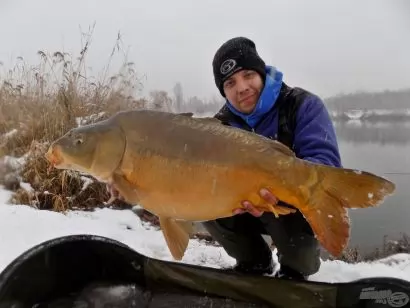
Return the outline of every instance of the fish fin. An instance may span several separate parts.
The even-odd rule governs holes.
[[[105,205],[111,205],[114,201],[118,199],[116,196],[112,195],[111,195],[109,199],[107,201],[103,202]]]
[[[216,123],[220,123],[221,125],[222,121],[214,117],[201,117],[203,118],[199,118],[205,121],[213,122]]]
[[[189,117],[193,117],[194,113],[190,112],[184,112],[180,113],[177,113],[177,115],[180,115]]]
[[[166,242],[171,254],[175,260],[181,260],[183,257],[189,242],[189,223],[185,221],[178,221],[172,218],[159,216],[159,220],[161,229],[164,235]]]
[[[286,215],[297,212],[296,211],[296,209],[285,206],[282,206],[278,204],[264,203],[265,204],[256,206],[256,209],[263,211],[269,212],[273,213],[276,218],[278,218],[280,214],[281,215]]]
[[[318,177],[322,179],[321,184],[322,188],[341,202],[344,207],[349,208],[363,208],[376,206],[383,202],[386,197],[394,193],[395,189],[395,184],[384,178],[368,172],[349,169],[338,168],[324,165],[317,165]]]
[[[282,143],[276,140],[271,139],[262,136],[263,140],[259,141],[257,145],[255,145],[255,151],[262,153],[269,153],[269,151],[272,151],[279,152],[287,156],[295,157],[295,154],[289,147]]]
[[[336,198],[324,190],[319,189],[315,193],[309,200],[309,204],[304,205],[300,210],[310,225],[316,237],[325,249],[334,256],[338,256],[342,253],[348,242],[350,234],[350,221],[348,216],[347,209],[343,207],[339,199]]]
[[[220,120],[214,117],[197,117],[196,119],[201,121],[207,121],[217,123],[223,123]],[[180,116],[193,118],[194,114],[191,112],[184,112],[182,113],[178,113],[175,115]]]
[[[181,220],[175,220],[178,225],[189,235],[192,235],[194,232],[194,226],[193,222],[189,221]]]
[[[316,164],[315,167],[317,171],[315,178],[320,180],[312,181],[310,186],[300,187],[302,193],[305,197],[304,205],[298,207],[310,224],[317,237],[325,248],[335,256],[338,256],[343,250],[348,241],[350,228],[347,208],[363,208],[375,206],[381,203],[386,196],[393,193],[395,189],[395,185],[388,180],[368,172],[339,168],[323,165]]]
[[[269,142],[270,147],[277,151],[278,151],[286,155],[293,156],[295,156],[295,154],[289,147],[282,143],[276,140],[269,140],[272,142]]]
[[[142,193],[138,190],[138,186],[130,182],[126,179],[124,175],[116,173],[114,173],[112,177],[112,182],[117,190],[119,194],[126,202],[131,204],[134,203],[139,203],[140,201],[140,193]]]

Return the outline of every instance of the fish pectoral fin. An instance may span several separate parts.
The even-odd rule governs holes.
[[[279,204],[264,203],[264,204],[256,206],[256,210],[257,209],[261,211],[264,211],[273,213],[277,219],[279,216],[280,215],[286,215],[297,212],[296,211],[296,209],[285,206],[283,206]]]
[[[183,257],[189,242],[190,233],[192,230],[190,224],[192,228],[192,223],[186,221],[182,221],[176,220],[172,218],[159,216],[159,220],[160,226],[165,238],[166,242],[171,254],[175,260],[181,260]]]
[[[140,193],[142,193],[138,191],[138,186],[131,183],[122,175],[118,174],[114,174],[112,178],[112,182],[115,187],[118,191],[119,195],[123,197],[126,202],[136,204],[140,202]]]
[[[348,243],[350,232],[350,222],[346,207],[344,209],[342,202],[324,189],[318,189],[309,199],[308,203],[299,209],[302,213],[310,225],[316,237],[324,248],[335,257],[338,257],[343,251]]]

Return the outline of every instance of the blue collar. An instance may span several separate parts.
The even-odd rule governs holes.
[[[230,111],[236,115],[242,118],[250,127],[254,128],[265,114],[273,108],[279,95],[282,84],[283,73],[282,73],[275,68],[271,66],[266,66],[265,70],[267,74],[266,75],[265,84],[255,108],[251,114],[245,114],[236,110],[230,102],[226,99],[226,104]]]

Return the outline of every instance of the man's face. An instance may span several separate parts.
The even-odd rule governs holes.
[[[254,109],[256,105],[263,87],[263,81],[260,75],[256,71],[250,70],[241,70],[233,75],[224,82],[223,86],[226,97],[237,110],[243,113],[251,113]]]

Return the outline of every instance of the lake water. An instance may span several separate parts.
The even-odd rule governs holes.
[[[393,196],[388,197],[382,205],[376,208],[354,209],[349,211],[352,225],[351,232],[350,246],[358,246],[361,251],[369,251],[377,246],[381,246],[385,235],[392,239],[400,237],[402,233],[410,234],[410,226],[409,222],[410,216],[410,122],[391,123],[385,122],[370,123],[354,121],[344,122],[336,122],[335,125],[338,137],[343,166],[347,168],[355,168],[375,173],[388,178],[396,184],[397,190]]]

